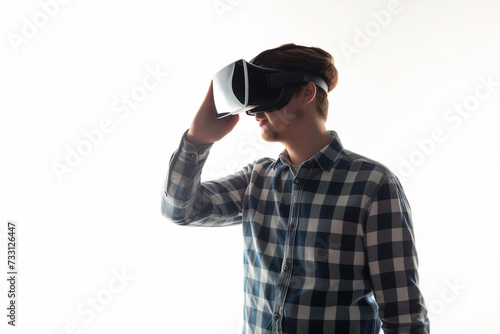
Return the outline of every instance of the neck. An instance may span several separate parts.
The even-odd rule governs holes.
[[[291,136],[282,142],[287,150],[290,161],[293,165],[299,165],[313,157],[317,153],[325,146],[329,144],[332,139],[326,128],[325,124],[322,122],[314,126],[304,124],[301,130],[299,129],[294,136]]]

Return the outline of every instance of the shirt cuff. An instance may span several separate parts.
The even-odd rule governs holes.
[[[188,130],[186,130],[182,138],[179,149],[179,156],[186,162],[194,164],[198,162],[206,159],[213,144],[209,144],[198,147],[198,148],[187,140],[186,138]]]

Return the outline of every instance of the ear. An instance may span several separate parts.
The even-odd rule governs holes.
[[[314,99],[316,95],[317,88],[315,84],[312,82],[308,82],[307,84],[302,87],[301,95],[301,99],[303,104],[308,104],[315,100]]]

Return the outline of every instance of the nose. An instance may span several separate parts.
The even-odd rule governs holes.
[[[256,113],[254,114],[256,121],[260,122],[258,121],[260,121],[264,119],[265,119],[265,117],[264,113]]]

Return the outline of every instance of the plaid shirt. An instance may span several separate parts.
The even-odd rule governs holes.
[[[264,158],[223,179],[201,183],[200,176],[211,146],[196,148],[183,138],[179,148],[172,157],[162,200],[162,213],[178,225],[221,226],[241,224],[244,243],[244,333],[286,333],[290,334],[311,333],[369,334],[379,333],[381,325],[385,333],[429,333],[429,324],[424,300],[418,287],[417,258],[412,227],[410,208],[398,179],[383,165],[344,149],[336,133],[331,131],[333,141],[295,171],[289,161],[285,150],[277,160]]]

